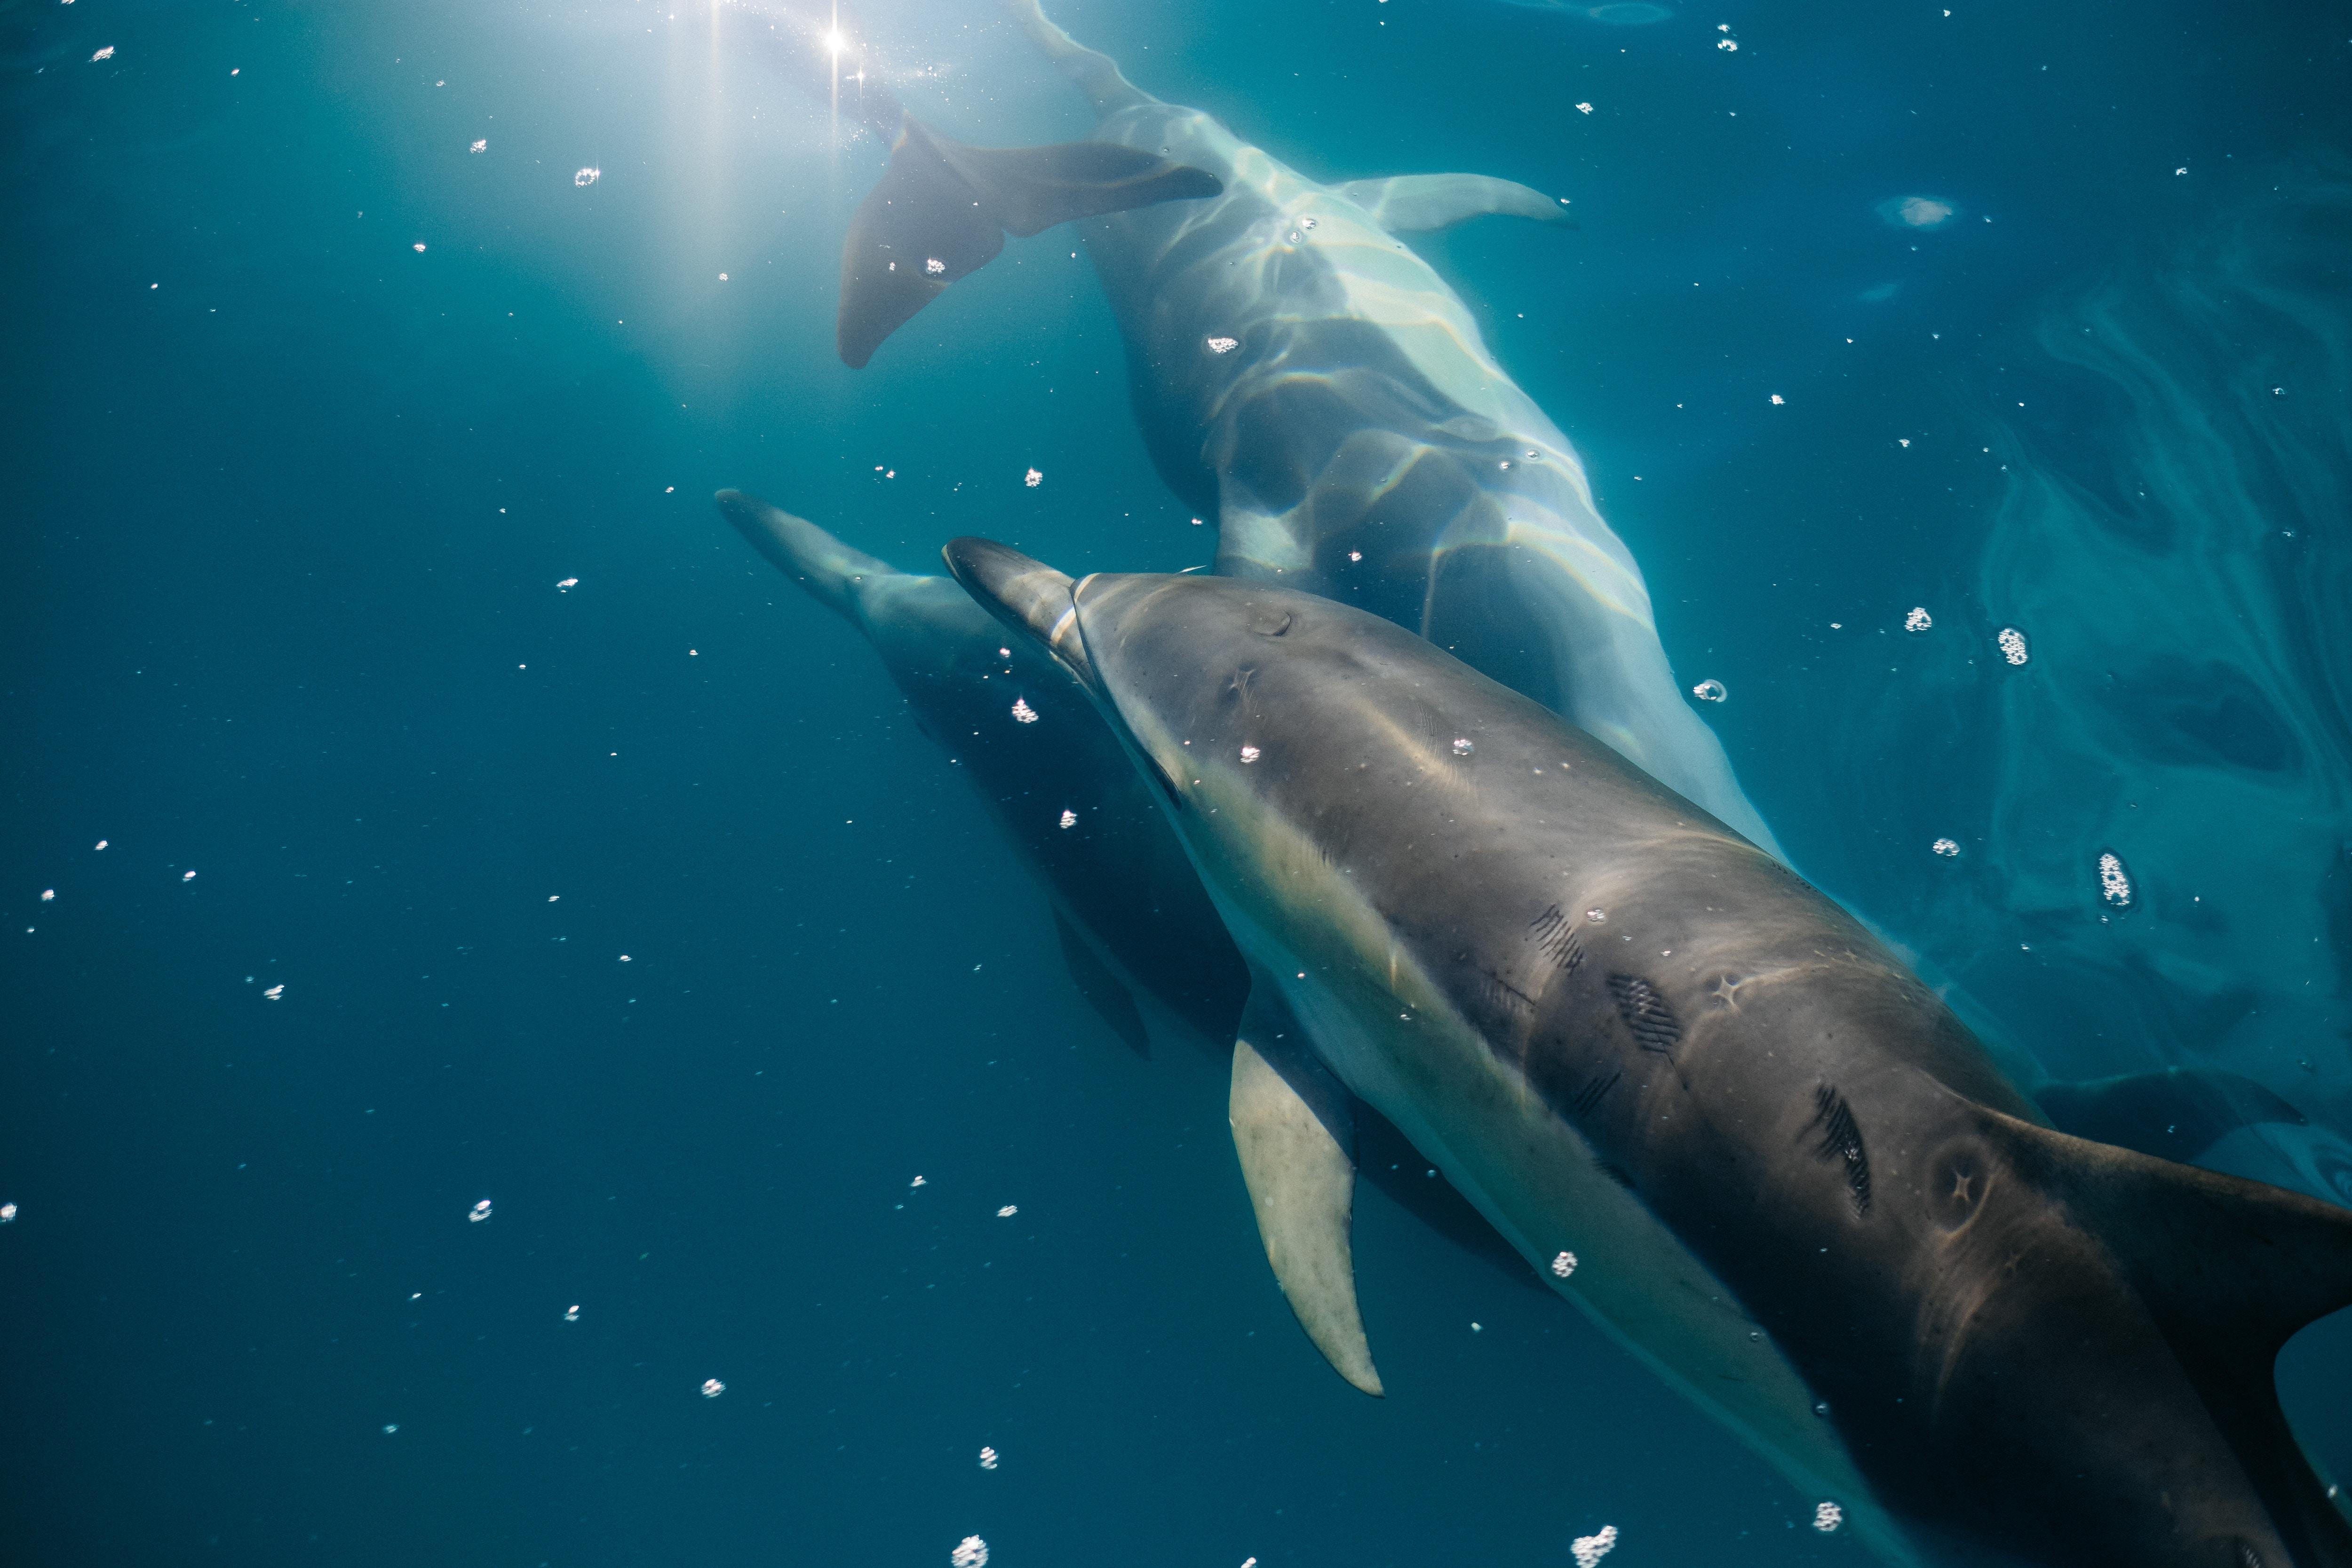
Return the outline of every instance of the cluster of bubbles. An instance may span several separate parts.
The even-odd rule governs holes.
[[[1612,1525],[1604,1525],[1596,1534],[1576,1538],[1570,1544],[1571,1554],[1579,1568],[1593,1568],[1617,1544],[1618,1530]]]
[[[986,1568],[990,1556],[988,1545],[983,1539],[976,1535],[966,1536],[950,1552],[951,1568]]]
[[[2117,914],[2134,908],[2136,900],[2135,887],[2128,868],[2118,854],[2109,848],[2099,852],[2096,862],[2101,903]]]
[[[1817,1505],[1812,1523],[1816,1531],[1825,1533],[1834,1532],[1843,1521],[1843,1511],[1841,1505],[1833,1501],[1824,1500]]]
[[[1578,1265],[1577,1256],[1571,1251],[1562,1250],[1551,1260],[1550,1268],[1555,1277],[1565,1279],[1572,1275]]]

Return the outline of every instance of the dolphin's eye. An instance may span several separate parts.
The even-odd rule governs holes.
[[[1277,637],[1286,634],[1294,623],[1294,617],[1289,612],[1265,612],[1253,620],[1251,629],[1258,635],[1270,637]]]

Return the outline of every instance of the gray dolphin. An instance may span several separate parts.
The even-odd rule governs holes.
[[[1099,116],[1092,140],[1133,158],[1166,159],[1220,188],[1213,197],[1139,205],[1082,223],[1081,234],[1126,338],[1133,405],[1156,466],[1181,499],[1219,521],[1217,571],[1336,597],[1423,634],[1486,674],[1561,712],[1766,848],[1775,841],[1739,788],[1720,743],[1683,697],[1657,636],[1648,591],[1632,554],[1598,513],[1582,466],[1569,440],[1500,367],[1465,302],[1399,237],[1490,213],[1560,221],[1563,204],[1517,183],[1472,174],[1412,174],[1327,184],[1305,176],[1197,109],[1162,102],[1131,85],[1109,58],[1076,44],[1030,0],[1006,6],[1030,38],[1081,89]],[[866,274],[845,276],[843,318],[864,315]],[[1169,191],[1200,189],[1163,173]]]
[[[868,638],[919,724],[976,792],[1051,907],[1064,959],[1079,993],[1129,1047],[1148,1057],[1151,1036],[1138,995],[1149,997],[1203,1042],[1230,1040],[1249,990],[1249,974],[1171,827],[1081,689],[1054,659],[1006,632],[950,577],[907,574],[760,499],[730,489],[717,493],[719,510],[762,556]],[[1402,1135],[1374,1112],[1357,1117],[1357,1161],[1401,1207],[1520,1287],[1534,1283],[1518,1257],[1444,1180],[1432,1180]]]
[[[965,539],[947,547],[950,570],[1006,625],[1053,655],[1089,692],[1155,790],[1254,973],[1232,1079],[1238,1146],[1291,1301],[1343,1375],[1370,1381],[1346,1245],[1339,1085],[1384,1112],[1567,1296],[1847,1521],[1886,1561],[2147,1568],[2352,1568],[2352,1531],[2284,1424],[2270,1369],[2290,1333],[2352,1300],[2352,1213],[2281,1190],[2073,1137],[2050,1129],[1948,1009],[1859,923],[1747,840],[1551,713],[1372,615],[1270,585],[1196,576],[1065,575],[1000,545]]]
[[[1148,992],[1196,1030],[1215,1038],[1230,1034],[1247,991],[1247,973],[1184,854],[1109,731],[1095,717],[1082,690],[1055,661],[1004,631],[947,576],[909,574],[759,499],[731,489],[717,493],[718,509],[763,556],[866,636],[905,697],[918,726],[948,753],[1048,899],[1070,973],[1083,995],[1128,1045],[1147,1055],[1150,1037],[1134,993]]]

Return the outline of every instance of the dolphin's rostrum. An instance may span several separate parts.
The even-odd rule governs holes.
[[[1889,1562],[2155,1568],[2348,1568],[2352,1532],[2282,1417],[2270,1368],[2290,1333],[2352,1300],[2352,1213],[2276,1189],[2068,1136],[2048,1127],[1948,1008],[1861,925],[1767,855],[1559,718],[1373,616],[1279,588],[1211,577],[1097,574],[1076,584],[1001,545],[960,540],[946,551],[951,572],[1002,620],[1063,660],[1151,781],[1253,973],[1251,1013],[1400,1127],[1533,1263],[1573,1252],[1580,1265],[1553,1284],[1816,1496],[1839,1500],[1853,1527]],[[1323,1278],[1344,1253],[1344,1210],[1310,1179],[1290,1184],[1286,1248],[1319,1225],[1326,1237],[1285,1287],[1331,1331],[1354,1313],[1354,1292]],[[1235,1083],[1261,1079],[1253,1043],[1236,1048]],[[1328,1331],[1315,1337],[1337,1363],[1353,1343]]]

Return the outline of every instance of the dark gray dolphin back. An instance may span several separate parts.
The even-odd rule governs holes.
[[[1062,952],[1075,985],[1117,1036],[1147,1055],[1149,1034],[1129,987],[1144,990],[1221,1054],[1228,1049],[1249,988],[1246,971],[1180,844],[1110,731],[1056,663],[996,621],[950,578],[908,574],[757,498],[726,489],[716,498],[721,513],[782,573],[866,634],[908,703],[916,721],[976,790],[1052,905]],[[1523,1261],[1448,1182],[1430,1175],[1400,1132],[1368,1107],[1357,1118],[1365,1172],[1401,1205],[1443,1237],[1523,1288],[1539,1288]],[[1050,602],[1055,583],[1066,606],[1068,579],[1048,573],[1021,584],[1000,583],[1025,602]],[[1026,700],[1038,720],[1024,726],[1011,714],[1013,700]],[[1078,818],[1069,829],[1058,826],[1064,809]]]
[[[1318,598],[1228,579],[1095,575],[1072,590],[1092,682],[1140,750],[1176,761],[1159,774],[1220,898],[1255,930],[1314,933],[1331,902],[1363,902],[1344,927],[1379,934],[1365,973],[1410,968],[1433,981],[1503,1068],[1517,1072],[1608,1173],[1708,1268],[1802,1373],[1856,1464],[1939,1562],[2144,1568],[2352,1568],[2352,1531],[2280,1415],[2271,1367],[2288,1334],[2352,1302],[2352,1213],[2281,1190],[2084,1141],[2048,1129],[1939,1000],[1862,927],[1776,862],[1550,714],[1381,620]],[[1328,868],[1331,888],[1310,901],[1249,872],[1264,856]]]

